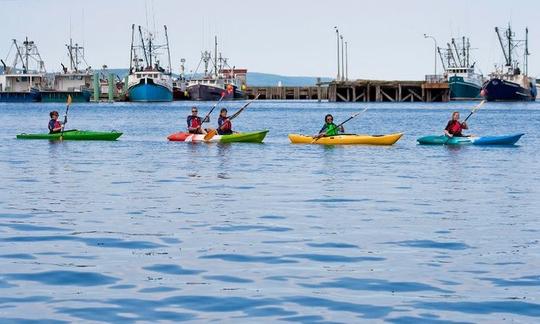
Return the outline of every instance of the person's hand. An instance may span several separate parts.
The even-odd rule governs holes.
[[[453,134],[448,133],[447,136],[451,138],[453,137]]]

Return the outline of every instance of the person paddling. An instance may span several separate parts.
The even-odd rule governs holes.
[[[48,125],[49,132],[50,134],[62,132],[63,128],[64,127],[60,121],[58,121],[59,114],[58,111],[51,111],[50,114],[50,118],[51,118]]]
[[[467,125],[466,121],[462,122],[459,121],[460,117],[460,116],[459,112],[455,111],[452,115],[452,119],[448,122],[446,127],[444,131],[445,135],[449,137],[462,137],[466,136],[462,134],[462,131],[468,129],[468,125]]]
[[[345,131],[343,126],[342,125],[338,127],[333,121],[333,117],[330,113],[325,116],[325,123],[319,132],[318,136],[320,137],[325,136],[333,136],[338,135],[339,132],[344,133]]]
[[[226,108],[222,108],[220,111],[220,115],[218,119],[218,126],[217,131],[219,135],[228,135],[233,134],[232,128],[232,124],[228,116],[227,117],[227,112],[228,112]]]
[[[187,122],[188,132],[192,134],[207,134],[206,130],[202,128],[202,124],[205,122],[209,122],[209,118],[208,116],[203,120],[201,120],[201,118],[197,116],[198,112],[198,111],[197,107],[193,106],[191,112],[191,116],[190,114],[187,118]]]

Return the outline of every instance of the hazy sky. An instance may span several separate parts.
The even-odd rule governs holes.
[[[433,73],[433,41],[422,36],[426,33],[435,36],[441,46],[454,37],[469,36],[474,49],[472,53],[477,65],[484,74],[492,72],[494,63],[502,63],[502,53],[494,30],[495,26],[505,27],[511,21],[519,39],[523,37],[525,25],[529,27],[530,48],[529,71],[532,76],[540,75],[540,0],[438,0],[384,0],[372,1],[336,0],[330,1],[298,0],[248,1],[233,0],[223,1],[123,0],[0,0],[2,23],[0,30],[0,57],[6,58],[13,37],[22,40],[26,35],[37,43],[48,71],[60,71],[60,62],[68,63],[65,46],[70,36],[70,19],[72,38],[86,46],[86,59],[91,66],[129,67],[129,51],[132,23],[146,26],[148,20],[149,27],[168,25],[174,72],[179,70],[180,58],[187,58],[187,69],[194,69],[199,61],[201,49],[212,49],[213,34],[218,34],[224,56],[228,57],[231,65],[247,68],[251,71],[288,75],[335,76],[337,66],[334,25],[339,26],[349,44],[349,74],[351,78],[388,79],[423,79],[425,74]]]

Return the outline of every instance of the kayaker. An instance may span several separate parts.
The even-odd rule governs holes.
[[[452,113],[452,118],[448,123],[444,131],[445,135],[449,137],[464,137],[463,133],[462,135],[462,130],[464,130],[468,129],[466,122],[459,122],[460,116],[459,112],[456,111]]]
[[[219,135],[228,135],[233,134],[232,128],[232,124],[227,115],[227,111],[228,112],[226,108],[222,108],[220,111],[220,115],[218,119],[218,126],[217,131]]]
[[[325,116],[325,123],[319,132],[318,136],[316,137],[331,136],[338,135],[339,132],[344,133],[345,131],[343,126],[338,127],[333,121],[333,117],[330,113]]]
[[[52,134],[54,133],[58,133],[62,131],[63,127],[62,123],[59,120],[58,122],[59,113],[56,111],[51,111],[50,114],[50,118],[51,118],[48,125],[49,133]]]
[[[197,116],[198,112],[198,111],[197,107],[193,106],[191,112],[191,116],[190,114],[187,118],[187,122],[188,132],[194,134],[207,134],[206,130],[202,128],[202,124],[205,122],[209,122],[209,118],[207,117],[203,120],[201,120],[201,118]]]

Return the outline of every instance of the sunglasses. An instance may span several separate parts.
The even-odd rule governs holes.
[[[199,111],[195,110],[192,110],[192,113],[197,113]]]

